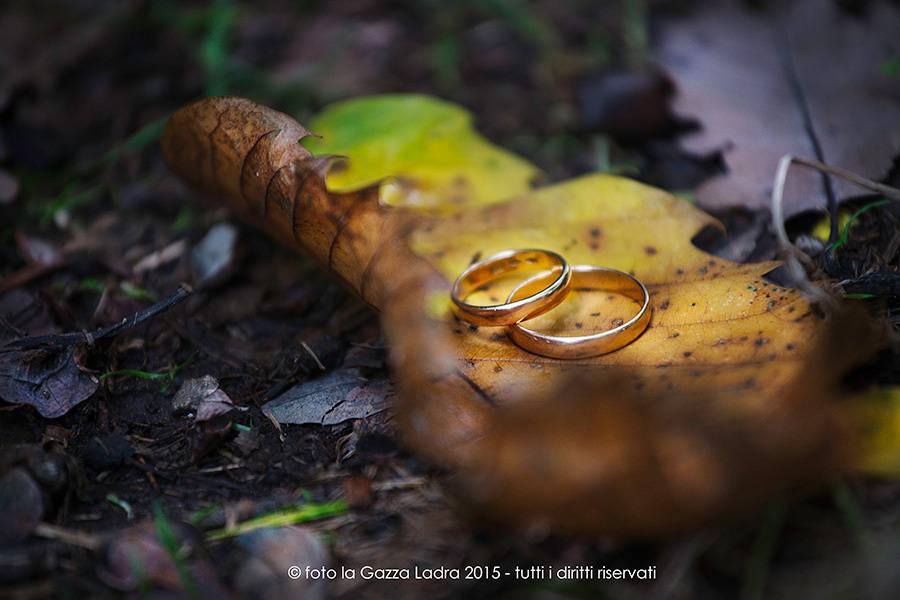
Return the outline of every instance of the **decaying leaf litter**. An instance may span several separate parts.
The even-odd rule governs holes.
[[[131,404],[135,409],[143,402],[146,406],[151,406],[150,398],[160,393],[167,394],[170,399],[178,388],[178,384],[190,377],[200,377],[211,372],[218,378],[230,395],[236,399],[239,404],[244,404],[245,392],[241,391],[247,389],[255,398],[272,399],[290,389],[296,382],[296,378],[312,377],[311,381],[317,381],[315,375],[322,372],[320,364],[331,370],[339,363],[342,352],[336,348],[333,343],[325,341],[317,341],[314,335],[304,334],[306,349],[303,344],[294,342],[288,347],[280,347],[275,337],[265,339],[276,331],[266,328],[266,321],[276,322],[279,318],[283,320],[292,309],[314,306],[303,294],[296,294],[297,286],[290,283],[300,279],[296,274],[298,263],[305,276],[314,275],[314,284],[307,287],[315,290],[328,289],[327,277],[320,277],[314,267],[304,270],[303,261],[284,254],[278,265],[261,264],[254,260],[251,264],[256,265],[248,276],[244,274],[241,265],[246,266],[247,257],[254,257],[253,250],[248,255],[248,245],[264,255],[272,253],[271,246],[261,239],[254,237],[248,230],[239,229],[238,234],[237,255],[233,257],[232,272],[225,275],[225,283],[212,282],[208,292],[209,296],[195,297],[187,308],[188,314],[201,316],[199,325],[192,319],[183,320],[179,318],[175,325],[178,329],[178,335],[190,341],[190,347],[171,360],[157,360],[146,364],[145,373],[154,375],[154,378],[144,379],[130,379],[135,376],[122,374],[107,378],[109,389],[117,392],[120,396],[124,391],[127,395],[129,389],[136,390],[146,389],[149,393],[138,393],[136,401],[128,400],[126,404]],[[392,449],[390,445],[385,446],[386,440],[381,431],[373,432],[365,426],[361,428],[354,424],[349,438],[339,440],[334,449],[339,456],[350,456],[350,462],[355,461],[354,457],[366,457],[361,464],[375,460],[383,461],[387,456],[388,466],[395,460],[389,457],[396,456],[396,449]],[[362,364],[368,369],[379,369],[384,357],[381,342],[371,338],[354,347],[354,352],[359,358],[355,359],[358,364]],[[287,445],[282,455],[291,458],[291,464],[300,465],[295,460],[308,456],[316,456],[316,452],[308,445],[298,445],[294,428],[286,427],[281,431]],[[232,473],[239,476],[243,473],[250,472],[245,466],[244,471],[227,469],[209,473],[204,476],[219,487],[218,493],[224,497],[241,497],[234,491],[228,491],[228,482]],[[136,430],[139,437],[141,433],[130,425],[132,433],[130,443],[138,445],[136,457],[138,465],[149,459],[156,466],[165,465],[165,459],[159,454],[160,445],[150,454],[132,436]],[[169,264],[175,267],[175,271],[184,273],[184,267],[194,270],[197,266],[192,264],[190,256],[176,246],[171,251],[161,252],[159,256],[176,257]],[[187,479],[180,477],[176,480],[167,480],[161,477],[157,471],[154,476],[164,490],[177,493],[179,488],[186,490],[203,488],[192,488],[196,483],[189,484]],[[172,245],[168,243],[174,239],[170,236],[164,243],[150,241],[143,246],[147,250],[143,252],[141,257],[128,258],[129,262],[147,257],[146,264],[153,264],[158,258],[150,258],[153,252],[160,251]],[[294,470],[281,467],[279,461],[269,459],[267,466],[271,470],[282,472],[281,481],[304,481],[304,476],[297,474]],[[351,301],[343,312],[342,319],[357,322],[367,313],[361,305],[354,305]],[[125,308],[122,302],[125,298],[120,287],[107,287],[110,291],[108,309],[117,310]],[[255,322],[248,328],[247,324],[242,324],[235,330],[235,324],[240,323],[240,315],[250,313],[247,306],[261,306],[263,318],[256,317]],[[211,225],[215,224],[215,213],[200,213],[204,221],[191,236],[192,241],[198,241]],[[441,555],[445,557],[452,555],[453,550],[445,546],[442,550],[433,547],[428,549],[419,547],[419,556],[431,556],[433,560],[441,561]],[[245,368],[255,369],[255,375],[251,375],[251,386],[241,385],[237,379],[229,378],[229,369],[233,373]],[[75,436],[58,431],[53,431],[48,439],[57,440],[61,443],[69,439],[75,440],[72,452],[80,453],[79,435],[76,430]],[[118,490],[118,497],[123,497],[134,504],[138,514],[147,514],[145,504],[132,494],[130,498],[126,487]],[[217,453],[206,458],[196,466],[194,470],[206,470],[223,466],[217,459]],[[411,520],[412,514],[405,514],[397,509],[403,505],[395,494],[388,505],[392,513],[402,515],[404,526]],[[263,434],[262,451],[268,453],[268,439],[278,439],[273,426],[271,433],[259,427],[251,427],[252,430]],[[354,559],[354,552],[345,555],[346,549],[340,549],[344,542],[339,542],[340,546],[337,550],[342,559],[351,563],[362,558],[361,550],[357,545]],[[153,278],[149,287],[159,296],[164,295],[166,291],[166,284],[160,285],[155,281],[158,276],[155,271],[150,271]],[[186,457],[190,456],[190,442],[186,448],[183,443],[189,439],[168,438],[156,440],[160,443],[176,443],[175,448],[180,446],[187,451]],[[275,280],[279,281],[274,289],[290,292],[286,294],[271,291],[261,294],[253,287],[257,285],[272,286]],[[854,228],[855,232],[860,233],[868,220],[876,215],[875,210],[862,214],[862,222]],[[276,507],[290,501],[289,497],[276,493],[269,507]],[[402,485],[404,481],[414,482],[417,478],[397,473],[395,479],[396,483],[391,485]],[[206,356],[214,356],[220,365],[226,365],[223,373],[209,367],[211,362]],[[157,425],[153,426],[160,430],[168,419],[164,413],[153,417]],[[389,194],[397,189],[402,194],[405,189],[402,184],[407,182],[391,182],[395,187],[388,186],[385,191]],[[374,544],[367,560],[372,560],[376,557],[384,558],[379,549],[379,544]],[[496,133],[497,124],[503,120],[487,118],[488,130]],[[117,371],[121,372],[142,364],[135,365],[133,358],[130,362],[126,360]],[[246,339],[242,347],[228,342],[229,338],[238,335],[237,339]],[[485,113],[477,110],[475,114],[480,126],[485,124]],[[99,447],[113,450],[117,446],[105,439]],[[171,283],[167,284],[169,290],[180,280],[174,274],[169,273]],[[342,293],[336,288],[332,288],[332,292],[326,292],[331,298],[340,297]],[[374,512],[378,513],[378,505],[388,498],[380,498],[384,492],[374,492],[379,499]],[[115,369],[117,365],[104,365],[99,365],[101,372]],[[114,412],[113,417],[119,422],[128,413]],[[79,411],[94,409],[90,404],[95,398],[88,403],[84,403]],[[314,130],[314,120],[300,119]],[[96,324],[100,325],[115,321],[115,316],[107,320],[102,320]],[[175,464],[176,471],[169,470],[169,473],[176,473],[185,467]],[[120,514],[122,510],[110,504],[110,510]],[[328,498],[317,495],[322,492],[314,489],[317,499],[323,500]],[[419,530],[436,530],[433,524],[423,529],[419,525]],[[140,352],[140,348],[123,350],[127,353]],[[45,533],[58,536],[63,534],[41,529]],[[402,543],[398,536],[395,540],[410,547],[411,539]],[[124,348],[132,343],[126,338],[121,344]],[[377,330],[369,324],[368,331],[377,335]],[[556,166],[538,163],[552,171]],[[256,396],[253,388],[259,389],[264,395]],[[256,425],[251,421],[243,421],[240,425]],[[240,519],[246,519],[251,513],[241,513]],[[256,418],[266,419],[258,413],[250,412]],[[147,339],[153,344],[155,339],[164,339],[151,336]],[[310,474],[322,467],[311,466]],[[226,448],[231,448],[232,442],[225,440]],[[331,150],[335,154],[350,154],[346,152]],[[376,490],[382,489],[377,479],[375,485]],[[295,496],[295,500],[305,501],[303,496]],[[196,501],[188,498],[184,499],[196,506]],[[329,303],[325,301],[318,303],[325,308]],[[165,330],[168,320],[159,325]],[[552,430],[556,425],[548,424],[547,429]],[[165,527],[155,529],[157,533],[164,531]],[[172,514],[172,504],[167,507],[168,512]],[[257,362],[262,356],[266,356],[262,363]],[[551,180],[560,180],[559,176],[555,175]],[[261,356],[255,348],[264,350]],[[68,541],[73,544],[78,538],[73,538]],[[108,455],[101,453],[102,457],[94,457],[104,459]],[[67,295],[70,300],[79,296]],[[278,479],[274,472],[270,479]],[[355,517],[356,519],[367,513],[360,513]],[[277,375],[272,378],[272,367]],[[321,310],[322,315],[327,316],[327,311]],[[178,211],[169,213],[173,218]],[[120,407],[115,407],[113,411],[121,411]],[[265,511],[264,507],[257,507],[257,510]],[[308,434],[303,438],[312,441]],[[495,200],[500,201],[504,199],[496,196]],[[491,93],[485,93],[485,97],[491,97]],[[573,551],[584,553],[585,549]],[[585,302],[590,302],[591,298],[585,298]],[[76,215],[83,209],[76,209]],[[133,312],[125,310],[125,315]],[[146,400],[138,400],[142,395]],[[345,426],[343,430],[346,434],[348,430]],[[238,436],[246,432],[238,431]],[[328,488],[330,484],[324,484],[324,488]],[[410,497],[414,498],[417,494],[413,493]],[[254,400],[258,405],[263,402]],[[229,327],[225,331],[220,327]],[[354,168],[351,160],[350,169]],[[156,437],[152,432],[150,438]],[[488,108],[487,115],[492,112]],[[71,330],[70,326],[63,330]],[[244,489],[252,489],[245,485]],[[175,515],[179,514],[175,507]],[[226,545],[220,549],[231,547]],[[108,283],[101,280],[100,284]],[[709,560],[715,560],[711,555]],[[166,581],[165,575],[161,581]],[[210,492],[215,488],[209,487]],[[472,259],[471,255],[465,259]],[[418,506],[415,502],[411,506]],[[716,568],[723,568],[723,564]],[[384,431],[391,432],[390,428]],[[142,475],[145,481],[149,480]],[[103,314],[98,317],[103,319]],[[546,177],[543,183],[547,183]],[[235,271],[234,266],[238,267]]]

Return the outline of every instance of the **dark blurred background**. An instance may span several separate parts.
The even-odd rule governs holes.
[[[703,171],[703,167],[675,155],[663,138],[679,126],[666,112],[672,84],[649,63],[648,44],[654,14],[673,10],[675,3],[640,0],[519,2],[515,0],[380,2],[371,0],[274,2],[181,2],[128,0],[113,2],[5,2],[0,21],[0,159],[7,198],[14,176],[30,210],[48,216],[55,208],[38,205],[49,195],[60,204],[86,202],[71,171],[114,162],[109,153],[115,147],[123,154],[153,145],[165,117],[177,106],[203,95],[241,94],[305,120],[330,101],[358,95],[405,91],[430,93],[460,103],[472,111],[479,129],[497,143],[536,162],[554,180],[593,169],[636,175],[674,190],[687,189]],[[81,200],[57,198],[64,189]]]

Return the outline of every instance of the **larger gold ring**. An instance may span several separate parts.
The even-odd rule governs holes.
[[[476,325],[501,326],[510,325],[546,312],[561,303],[569,292],[571,281],[571,270],[564,258],[556,252],[539,249],[520,249],[501,252],[471,265],[456,280],[451,291],[451,297],[460,318]],[[544,278],[553,278],[550,283],[522,298],[497,305],[481,306],[468,303],[464,300],[473,293],[496,279],[513,273],[539,270]]]
[[[580,359],[608,353],[628,345],[640,336],[648,326],[651,317],[650,298],[646,287],[634,277],[619,270],[601,267],[580,265],[572,267],[572,285],[579,290],[586,288],[603,290],[621,294],[638,302],[640,309],[631,319],[612,329],[590,335],[572,336],[557,336],[542,334],[524,327],[520,323],[512,324],[508,329],[511,339],[521,348],[538,355],[562,359]],[[549,277],[548,273],[541,273],[519,284],[509,295],[507,302],[514,301],[518,295],[526,293],[533,287],[540,287],[542,279]]]

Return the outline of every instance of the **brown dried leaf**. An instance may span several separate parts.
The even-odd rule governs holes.
[[[881,68],[900,53],[900,8],[885,2],[866,3],[860,16],[843,9],[842,3],[811,0],[766,4],[764,9],[752,8],[747,3],[731,0],[698,7],[689,18],[673,18],[662,28],[658,56],[678,84],[675,110],[701,121],[702,131],[684,140],[688,150],[703,153],[722,151],[728,172],[704,183],[697,192],[698,201],[705,207],[745,206],[755,208],[768,207],[773,179],[779,158],[786,154],[813,157],[876,181],[886,177],[900,148],[900,79]],[[787,214],[823,206],[827,197],[820,173],[798,171],[788,179],[785,191]],[[832,179],[831,184],[838,199],[859,193],[859,189],[842,180]]]
[[[237,99],[203,99],[175,113],[161,142],[170,168],[205,192],[216,192],[235,210],[291,247],[309,253],[382,313],[398,392],[398,418],[411,445],[437,461],[458,467],[467,497],[496,518],[588,531],[650,536],[700,525],[755,504],[772,491],[831,472],[844,461],[847,440],[832,407],[833,381],[855,356],[834,351],[848,346],[832,342],[822,321],[795,291],[772,286],[760,279],[774,264],[740,265],[705,254],[690,243],[691,236],[713,219],[669,194],[620,177],[590,176],[542,189],[519,199],[487,207],[472,206],[449,217],[377,203],[377,187],[341,194],[327,192],[321,176],[322,163],[286,138],[306,131],[284,115]],[[648,332],[620,352],[587,360],[555,361],[522,352],[499,331],[468,326],[453,319],[448,310],[448,283],[475,257],[523,245],[562,251],[573,263],[604,264],[633,272],[650,286],[655,313]],[[629,307],[619,298],[583,292],[547,325],[563,329],[603,327]],[[827,370],[809,368],[820,352],[825,353]],[[863,335],[866,328],[844,326],[838,330]]]

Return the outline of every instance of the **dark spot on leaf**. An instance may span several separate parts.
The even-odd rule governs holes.
[[[645,254],[649,256],[655,255],[657,254],[657,250],[655,247],[651,246],[646,246],[644,249]]]
[[[684,357],[687,358],[693,355],[691,351],[684,351],[683,354]]]

